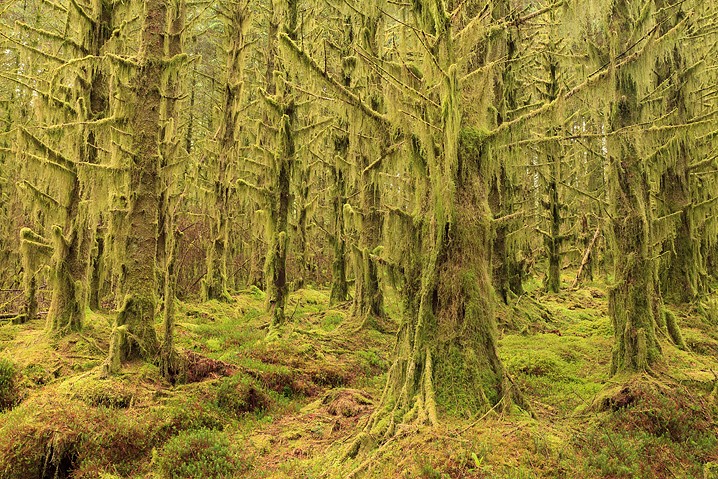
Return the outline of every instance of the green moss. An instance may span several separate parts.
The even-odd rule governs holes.
[[[235,416],[240,416],[243,414],[257,411],[262,412],[268,410],[271,402],[269,397],[265,392],[257,380],[243,375],[236,375],[232,377],[223,379],[220,383],[217,392],[216,400],[219,407],[224,410]]]
[[[93,407],[122,408],[126,408],[130,407],[135,397],[135,392],[121,381],[113,379],[99,380],[92,376],[68,384],[66,388],[71,395]]]
[[[522,354],[518,354],[511,356],[506,360],[505,364],[510,373],[517,374],[524,374],[536,376],[561,377],[566,366],[568,364],[555,353],[547,350],[541,351],[529,351]]]
[[[14,406],[19,401],[18,384],[18,371],[16,365],[11,361],[4,358],[0,358],[0,412],[1,412]]]
[[[321,324],[321,328],[325,331],[331,331],[335,329],[340,324],[344,321],[344,314],[340,312],[327,312],[322,319]]]
[[[499,392],[496,387],[500,381],[488,368],[480,366],[480,359],[472,355],[473,351],[468,349],[463,351],[452,345],[446,352],[440,355],[441,367],[435,367],[435,386],[437,406],[450,415],[471,417],[493,405],[499,400]]]
[[[246,466],[241,459],[236,448],[230,445],[229,438],[225,432],[209,429],[199,429],[184,432],[169,440],[155,456],[154,460],[161,477],[169,479],[184,477],[200,477],[208,479],[236,477]]]

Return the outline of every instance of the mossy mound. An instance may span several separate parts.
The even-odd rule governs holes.
[[[258,411],[265,411],[270,409],[271,403],[270,398],[255,379],[239,374],[221,381],[217,389],[216,401],[220,408],[238,417],[243,414]]]
[[[20,399],[19,394],[17,366],[11,361],[4,358],[0,358],[0,412],[10,409],[18,403]]]
[[[198,429],[183,432],[169,440],[154,456],[153,460],[160,477],[164,479],[187,478],[220,479],[235,477],[242,477],[242,472],[246,467],[236,447],[230,443],[229,437],[225,432],[211,429]]]

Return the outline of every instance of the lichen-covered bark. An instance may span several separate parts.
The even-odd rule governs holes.
[[[81,330],[89,300],[91,258],[96,226],[92,220],[97,216],[90,213],[87,194],[78,174],[78,165],[73,165],[73,177],[68,184],[69,188],[68,201],[65,207],[66,218],[62,227],[56,226],[53,232],[54,253],[53,260],[52,297],[47,319],[47,329],[55,334]],[[74,94],[84,100],[82,109],[78,110],[80,117],[92,120],[102,119],[107,115],[108,99],[108,88],[106,75],[100,65],[78,68]],[[80,7],[74,3],[68,13],[70,19],[81,23],[79,44],[85,45],[90,54],[99,57],[111,34],[112,5],[107,2],[98,2],[95,6],[91,20],[78,13]],[[75,131],[68,131],[68,139],[73,139],[77,147],[77,161],[81,163],[98,164],[100,136],[94,126],[82,126]]]
[[[332,270],[332,279],[330,297],[330,303],[334,304],[346,301],[349,296],[349,284],[347,280],[346,261],[346,248],[344,214],[344,205],[347,201],[346,194],[346,184],[345,173],[346,169],[343,164],[348,151],[349,136],[346,132],[335,133],[334,144],[336,156],[335,161],[331,168],[332,196],[331,200],[333,227],[330,239],[333,251]],[[348,126],[345,121],[344,126]]]
[[[670,165],[661,177],[660,194],[666,215],[677,214],[673,229],[673,239],[665,247],[667,255],[667,264],[661,271],[661,289],[665,300],[674,303],[686,303],[695,299],[702,289],[700,243],[697,239],[702,236],[695,221],[691,188],[690,164],[693,160],[692,145],[694,140],[691,134],[677,132],[664,140],[668,147],[663,155],[672,157],[665,160]],[[679,43],[655,62],[655,83],[657,89],[666,84],[668,88],[661,106],[660,114],[673,113],[673,123],[679,125],[688,123],[692,118],[692,108],[689,102],[687,85],[691,76],[684,53],[684,46]],[[673,5],[664,0],[657,0],[656,5],[659,9],[659,34],[666,34],[685,18],[686,13],[680,5]]]
[[[126,219],[128,227],[125,251],[124,274],[124,302],[116,320],[116,329],[122,328],[126,331],[118,349],[122,360],[138,357],[154,359],[159,347],[154,325],[158,300],[157,295],[158,287],[156,257],[159,229],[160,181],[160,125],[162,101],[160,87],[162,83],[164,40],[167,8],[164,0],[146,0],[145,7],[139,67],[132,81],[132,92],[127,109],[129,113],[129,125],[132,132],[132,155],[130,159],[130,184],[129,211]]]
[[[231,299],[227,289],[229,249],[231,179],[230,175],[232,163],[236,161],[237,141],[237,127],[241,124],[240,111],[243,83],[246,44],[245,39],[245,29],[249,26],[250,15],[248,2],[233,2],[225,11],[227,32],[226,37],[227,46],[226,79],[223,89],[223,105],[219,128],[216,140],[219,148],[215,169],[212,194],[213,206],[209,213],[211,238],[207,254],[207,272],[203,285],[203,299],[227,300]]]
[[[277,74],[287,75],[286,66],[281,64],[281,59],[277,54],[277,36],[280,32],[280,25],[291,40],[296,41],[298,33],[298,0],[281,0],[274,7],[274,15],[270,22],[269,41],[268,50],[269,56],[267,76],[269,94],[274,95],[274,109],[278,119],[275,148],[276,149],[270,169],[269,210],[267,225],[267,241],[268,245],[264,270],[267,293],[267,309],[271,313],[273,326],[277,326],[285,322],[285,310],[289,291],[287,279],[287,257],[289,242],[289,227],[290,189],[296,153],[294,131],[297,120],[296,106],[288,84],[277,85]],[[274,72],[273,65],[279,60],[281,72]]]
[[[612,365],[612,372],[645,370],[661,356],[661,350],[656,336],[654,262],[651,245],[651,213],[646,165],[640,155],[636,133],[625,129],[640,122],[640,109],[637,80],[629,69],[613,70],[611,79],[612,95],[610,105],[609,132],[618,132],[609,136],[607,142],[609,169],[610,230],[613,255],[616,259],[614,269],[614,282],[609,295],[609,309],[614,329],[615,340]],[[630,45],[631,19],[629,12],[632,0],[619,0],[613,3],[609,18],[610,29],[615,35],[609,39],[611,57],[615,59]]]
[[[441,39],[424,65],[439,64],[442,72],[438,90],[440,106],[429,118],[436,122],[437,129],[420,122],[413,126],[419,136],[430,144],[414,150],[419,162],[427,168],[419,183],[421,211],[412,223],[416,225],[412,248],[420,250],[420,283],[416,291],[411,286],[415,278],[407,278],[407,284],[416,296],[401,327],[381,401],[368,427],[372,434],[393,434],[397,422],[413,422],[437,424],[440,406],[455,413],[469,415],[489,408],[501,401],[507,407],[512,403],[510,382],[497,353],[497,338],[494,314],[494,295],[491,282],[491,211],[488,204],[487,187],[481,166],[486,151],[481,135],[462,126],[461,90],[455,55],[452,25],[444,2],[435,0],[414,2],[415,26]],[[410,274],[417,272],[410,264],[404,271]]]
[[[99,228],[96,232],[95,243],[95,247],[92,255],[91,272],[88,296],[88,305],[92,311],[99,311],[101,307],[101,296],[103,272],[103,258],[105,250],[104,228]]]
[[[382,215],[380,211],[381,197],[379,186],[375,178],[375,171],[362,174],[359,182],[360,196],[361,219],[359,223],[359,241],[354,256],[355,287],[354,294],[354,315],[361,318],[383,316],[383,294],[379,281],[377,261],[373,258],[374,250],[381,242]],[[358,161],[360,170],[366,168],[370,162],[367,157],[361,156]]]
[[[383,215],[380,210],[382,202],[381,191],[378,180],[378,173],[375,168],[368,168],[375,159],[367,154],[372,151],[382,157],[385,153],[384,149],[388,147],[386,132],[376,131],[375,134],[380,138],[378,148],[372,148],[367,145],[359,146],[355,160],[357,165],[356,185],[359,195],[359,237],[354,249],[353,262],[355,280],[353,314],[360,318],[379,317],[384,315],[383,294],[379,280],[379,268],[374,255],[374,250],[381,244],[383,221]],[[359,44],[377,58],[381,58],[383,26],[380,9],[374,8],[373,14],[368,14],[363,17],[362,34],[356,37]],[[385,109],[385,101],[381,92],[381,78],[377,71],[370,71],[365,80],[371,87],[368,102],[374,110],[381,111]],[[362,142],[366,141],[355,137],[355,141]]]
[[[162,306],[164,334],[160,352],[160,370],[163,377],[173,382],[183,366],[174,349],[174,325],[177,273],[175,266],[177,254],[177,237],[180,233],[175,230],[177,207],[177,191],[173,190],[174,177],[171,169],[182,153],[181,143],[182,139],[178,130],[180,99],[182,95],[181,83],[184,70],[182,68],[184,53],[183,35],[185,28],[185,0],[169,0],[167,4],[167,32],[164,45],[165,67],[163,73],[161,127],[160,135],[161,141],[161,169],[164,173],[162,190],[160,196],[158,248],[157,260],[162,272]]]
[[[549,231],[544,236],[544,243],[547,250],[549,261],[549,269],[545,284],[546,290],[557,294],[561,287],[562,246],[567,237],[562,234],[561,228],[564,221],[562,214],[565,205],[560,201],[559,186],[562,180],[562,150],[560,144],[556,141],[550,141],[545,144],[545,155],[546,161],[549,165],[549,171],[546,185],[547,201],[544,202],[544,206],[548,213],[549,221]],[[544,99],[549,102],[553,102],[558,97],[560,89],[558,71],[559,66],[555,55],[556,45],[551,37],[546,47],[547,51],[544,56],[544,65],[547,75],[544,86]],[[554,126],[550,127],[547,132],[547,137],[559,136],[560,129],[555,125],[559,119],[555,115],[551,120]]]
[[[494,76],[493,94],[496,111],[496,127],[509,120],[512,113],[517,107],[517,85],[513,64],[517,53],[517,33],[510,27],[502,30],[488,46],[487,63],[505,58],[499,73]],[[509,238],[516,226],[508,221],[497,221],[494,226],[494,232],[492,244],[492,269],[493,285],[498,296],[506,304],[512,296],[523,294],[523,267],[518,261],[516,248],[511,245]],[[494,165],[496,169],[489,178],[489,204],[495,218],[508,217],[516,212],[515,202],[518,195],[515,179],[509,174],[507,162],[501,161]],[[506,0],[491,1],[492,17],[495,21],[502,21],[512,12],[510,3]]]

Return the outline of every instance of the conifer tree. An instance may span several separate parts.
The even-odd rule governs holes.
[[[223,88],[223,96],[219,126],[216,137],[216,164],[213,169],[214,179],[211,194],[213,205],[209,213],[211,238],[207,256],[207,272],[203,285],[203,295],[205,299],[228,300],[227,282],[230,247],[229,241],[232,174],[238,159],[239,143],[239,131],[243,124],[241,116],[242,99],[245,79],[244,70],[247,52],[246,31],[252,23],[248,1],[240,1],[218,7],[218,14],[224,19],[226,62],[225,71],[226,79]]]
[[[117,371],[122,360],[138,357],[154,359],[160,348],[154,326],[158,302],[157,252],[160,227],[161,163],[162,93],[163,77],[172,66],[165,58],[165,38],[168,28],[168,6],[165,0],[147,0],[142,3],[142,30],[140,48],[136,58],[118,58],[117,61],[127,63],[132,72],[129,91],[121,108],[125,112],[127,125],[132,135],[128,158],[130,175],[125,250],[123,260],[123,288],[125,295],[121,309],[116,319],[108,365],[109,372]]]

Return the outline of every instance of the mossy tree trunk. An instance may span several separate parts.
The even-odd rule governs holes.
[[[697,213],[693,207],[694,199],[691,190],[692,181],[690,165],[695,154],[692,147],[694,140],[691,133],[679,131],[664,139],[666,147],[662,155],[668,157],[665,161],[669,166],[661,177],[660,195],[667,217],[674,218],[672,239],[666,247],[667,263],[661,270],[661,289],[665,300],[674,303],[688,303],[697,297],[702,289],[700,243],[699,239],[702,235],[695,220]],[[670,51],[656,61],[655,70],[655,83],[657,90],[667,84],[667,91],[661,104],[660,114],[672,114],[672,123],[676,125],[685,125],[693,119],[692,107],[689,102],[690,91],[688,86],[694,73],[690,69],[684,54],[685,45],[678,43]],[[664,0],[656,0],[656,6],[659,10],[659,32],[663,35],[667,34],[689,15],[681,5],[673,5]]]
[[[544,147],[545,159],[549,166],[548,176],[545,178],[547,198],[543,203],[549,219],[549,228],[547,232],[542,232],[549,260],[549,268],[545,283],[546,290],[553,293],[557,293],[561,290],[562,248],[569,236],[562,234],[562,227],[564,220],[562,213],[567,207],[560,198],[560,185],[563,181],[563,160],[562,147],[558,141],[547,141]],[[542,56],[542,65],[547,75],[540,88],[543,99],[548,102],[552,102],[556,100],[560,92],[560,72],[557,57],[559,52],[551,31],[544,47],[544,52]],[[548,129],[546,133],[548,137],[557,137],[562,130],[555,124],[559,121],[557,115],[552,116],[551,121],[553,126]]]
[[[346,249],[345,228],[343,211],[343,207],[346,202],[346,191],[345,168],[340,164],[344,159],[336,158],[332,170],[332,187],[335,192],[331,201],[332,205],[333,229],[332,236],[330,239],[333,251],[332,268],[332,280],[330,294],[330,304],[335,304],[345,302],[349,297],[349,284],[347,280],[346,259],[347,250]]]
[[[99,311],[101,308],[101,299],[104,274],[103,273],[103,258],[105,251],[105,247],[104,228],[101,227],[96,230],[95,247],[92,257],[90,282],[89,289],[88,305],[92,311]]]
[[[226,79],[223,89],[223,98],[219,130],[216,139],[218,150],[212,190],[213,209],[209,212],[211,237],[207,255],[207,271],[203,286],[203,296],[205,300],[213,299],[226,301],[231,299],[227,287],[228,276],[230,215],[230,200],[232,188],[232,166],[236,159],[238,140],[238,128],[241,124],[241,105],[244,77],[244,68],[246,52],[246,31],[250,23],[249,2],[232,2],[224,12],[226,32]]]
[[[511,218],[517,215],[516,201],[519,194],[515,179],[509,171],[510,166],[506,160],[495,164],[496,169],[489,178],[489,203],[494,217],[498,220],[494,224],[494,233],[492,243],[492,275],[494,288],[500,299],[506,304],[511,298],[523,293],[523,268],[517,258],[517,248],[511,239],[516,237],[516,226],[513,221],[501,218]],[[517,32],[511,27],[506,27],[500,31],[489,45],[486,62],[501,61],[503,65],[494,77],[493,89],[495,112],[495,122],[497,127],[510,120],[517,107],[517,91],[518,87],[514,63],[518,53]],[[506,0],[491,1],[492,19],[498,22],[514,14],[510,2]],[[510,148],[508,154],[502,155],[508,159],[513,153]]]
[[[294,168],[295,184],[294,206],[296,221],[294,228],[295,249],[295,253],[298,272],[298,277],[294,280],[293,285],[295,290],[303,288],[307,282],[311,271],[311,261],[308,238],[308,222],[313,206],[313,202],[310,198],[310,187],[311,175],[310,166],[305,162],[301,162]]]
[[[24,183],[26,190],[48,209],[48,218],[57,218],[51,232],[54,251],[52,262],[52,297],[46,325],[49,333],[60,334],[81,329],[87,307],[92,246],[95,240],[95,223],[99,215],[93,201],[91,181],[84,170],[99,163],[103,127],[95,123],[108,115],[108,83],[101,60],[104,46],[110,40],[113,6],[107,2],[97,2],[89,8],[72,1],[65,10],[67,23],[79,26],[57,50],[59,55],[52,58],[62,64],[45,84],[49,86],[46,91],[38,91],[37,121],[62,132],[61,138],[49,131],[21,129],[19,145],[25,145],[38,154],[28,154],[28,177]],[[55,46],[59,38],[54,33],[19,22],[19,27]],[[42,50],[36,49],[32,53],[42,55]],[[50,210],[61,211],[59,217]]]
[[[379,186],[375,177],[377,173],[373,171],[362,172],[359,182],[360,194],[360,204],[359,239],[354,256],[355,287],[354,292],[354,315],[361,318],[378,317],[383,316],[383,293],[379,280],[379,268],[374,256],[374,250],[381,242],[382,215],[380,211],[381,205],[381,195]],[[369,165],[370,161],[368,157],[360,155],[358,163],[360,171],[364,169]]]
[[[272,326],[281,325],[285,320],[285,310],[289,292],[287,277],[287,257],[289,242],[289,216],[292,172],[294,167],[296,151],[294,133],[297,117],[295,102],[286,77],[287,69],[277,51],[277,42],[280,29],[294,42],[298,37],[298,0],[273,0],[273,7],[269,30],[268,41],[267,90],[269,104],[277,118],[275,149],[269,171],[269,209],[267,217],[267,250],[264,271],[267,294],[267,309],[272,315]]]
[[[383,294],[379,280],[379,268],[373,251],[381,244],[383,222],[381,189],[379,185],[377,168],[372,166],[376,158],[369,156],[369,152],[375,151],[379,157],[384,157],[388,142],[385,138],[386,132],[376,131],[380,144],[378,149],[369,147],[357,134],[354,139],[359,142],[355,159],[357,167],[356,185],[359,195],[359,219],[357,227],[359,231],[358,243],[354,246],[353,263],[355,278],[353,313],[359,318],[380,317],[384,315]],[[383,23],[380,8],[374,8],[373,13],[362,16],[361,32],[356,38],[360,46],[377,58],[382,57],[382,45]],[[381,90],[381,78],[376,72],[370,71],[364,80],[371,86],[365,100],[375,110],[381,112],[385,110],[384,100]]]
[[[615,260],[614,271],[614,282],[609,295],[609,309],[614,329],[615,340],[612,365],[612,372],[645,370],[661,356],[661,349],[656,336],[657,324],[655,313],[655,264],[652,257],[651,238],[652,215],[646,165],[640,154],[638,133],[630,128],[640,123],[641,114],[638,80],[630,69],[613,69],[611,79],[612,95],[609,108],[609,134],[607,142],[609,177],[610,225],[611,244]],[[613,3],[608,17],[610,57],[615,62],[631,44],[631,33],[636,27],[632,21],[632,11],[639,2],[632,0],[618,0]]]
[[[113,345],[113,354],[119,354],[121,360],[139,357],[154,360],[159,350],[159,346],[154,326],[158,301],[157,295],[158,285],[156,256],[158,244],[161,176],[160,139],[162,100],[161,86],[164,67],[164,38],[166,33],[167,7],[165,0],[145,0],[140,52],[137,59],[138,67],[131,84],[132,91],[126,107],[129,114],[128,122],[132,135],[132,155],[130,159],[130,184],[129,211],[126,219],[128,227],[123,268],[125,299],[116,320],[118,345]],[[116,368],[117,358],[111,357],[111,370]]]
[[[420,285],[417,295],[415,314],[406,318],[401,327],[382,399],[368,427],[373,434],[393,434],[397,421],[437,424],[439,406],[450,412],[469,415],[486,410],[501,401],[507,408],[511,403],[510,382],[497,353],[497,335],[494,314],[494,295],[491,279],[491,255],[492,215],[488,204],[487,185],[483,174],[486,149],[481,135],[474,130],[462,127],[461,90],[455,52],[453,25],[445,2],[437,0],[414,1],[413,16],[415,27],[440,39],[431,53],[422,49],[425,87],[431,90],[438,79],[438,105],[425,117],[434,123],[415,122],[411,129],[424,144],[414,150],[418,164],[425,165],[425,175],[419,182],[420,214],[413,220],[418,229],[413,248],[420,248]],[[421,103],[420,108],[431,108]]]
[[[160,148],[161,158],[162,184],[160,198],[160,205],[157,261],[162,273],[163,327],[164,333],[160,353],[160,370],[163,377],[173,382],[183,366],[180,362],[174,349],[174,321],[177,276],[176,265],[178,238],[180,234],[176,229],[177,204],[182,196],[177,190],[176,183],[180,183],[179,176],[174,171],[181,157],[186,154],[182,149],[183,138],[179,131],[179,120],[180,100],[182,96],[182,84],[186,54],[184,52],[184,39],[186,8],[184,0],[167,0],[167,31],[164,45],[165,69],[163,73],[161,127],[160,133],[161,143]]]

